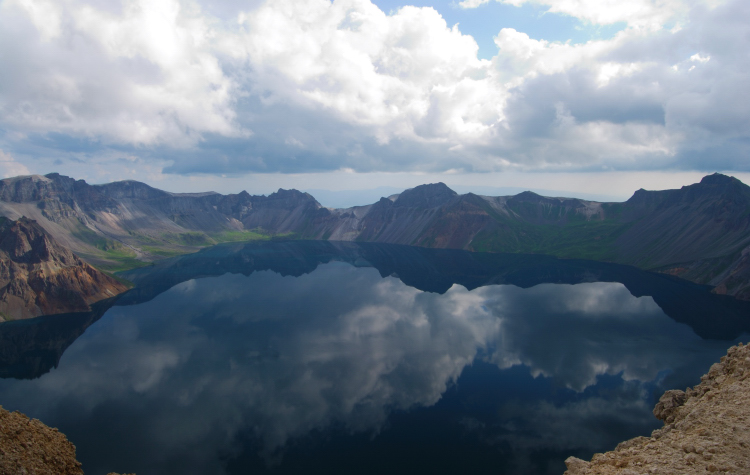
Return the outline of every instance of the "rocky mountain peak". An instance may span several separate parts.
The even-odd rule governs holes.
[[[650,201],[652,201],[658,192],[651,191],[640,188],[634,192],[634,194],[625,202],[631,205],[641,205],[645,204]]]
[[[54,243],[51,239],[35,221],[22,217],[16,222],[6,219],[0,224],[0,252],[4,253],[13,261],[33,264],[48,261],[57,261],[64,265],[72,264],[75,260],[73,254],[68,250]]]
[[[706,176],[701,179],[700,184],[707,185],[729,185],[736,182],[740,182],[736,178],[718,173],[714,173]]]
[[[576,198],[554,198],[546,197],[530,191],[525,191],[514,196],[507,201],[510,205],[524,203],[549,205],[556,206],[562,206],[573,209],[586,207],[585,206],[582,201]]]
[[[703,177],[701,182],[691,186],[699,193],[714,197],[719,195],[723,199],[727,199],[741,204],[741,207],[750,203],[750,188],[735,177],[728,176],[717,173]]]
[[[537,202],[544,198],[540,195],[534,192],[530,191],[524,191],[514,196],[515,199],[527,201]]]
[[[169,193],[152,187],[144,183],[131,180],[125,180],[101,185],[94,185],[102,194],[112,199],[132,199],[149,200],[170,197]]]
[[[667,200],[686,200],[690,201],[707,197],[716,197],[727,193],[741,197],[744,195],[750,196],[750,188],[739,180],[733,177],[724,175],[719,173],[714,174],[703,177],[699,183],[681,187],[680,189],[650,191],[642,188],[636,191],[627,203],[633,205],[649,205],[660,204]]]
[[[404,191],[399,195],[394,204],[400,207],[427,208],[432,208],[440,206],[446,203],[458,195],[457,193],[441,182],[437,183],[421,185]]]
[[[510,198],[509,203],[541,203],[554,202],[549,198],[545,197],[531,191],[524,191]]]
[[[308,204],[312,205],[316,208],[320,208],[321,206],[313,196],[308,193],[293,189],[288,189],[290,190],[280,188],[277,192],[273,193],[268,196],[268,205],[275,207],[281,206],[282,207],[289,207],[298,206],[302,204]]]
[[[31,175],[29,176],[21,176],[0,180],[0,200],[8,202],[14,202],[18,203],[41,200],[49,196],[54,187],[53,181],[48,178],[37,175]]]
[[[77,187],[85,187],[89,186],[85,181],[81,179],[77,180],[71,177],[66,176],[58,173],[49,173],[44,176],[48,181],[49,184],[53,186],[58,190],[64,190],[69,192],[73,191]]]
[[[22,176],[19,176],[7,178],[1,180],[6,183],[13,183],[21,181],[40,182],[47,182],[52,181],[47,176],[37,175],[26,175]]]

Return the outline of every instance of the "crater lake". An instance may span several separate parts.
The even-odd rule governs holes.
[[[708,287],[626,266],[536,255],[474,253],[383,244],[317,241],[274,241],[220,245],[119,274],[136,285],[130,292],[98,305],[92,313],[50,316],[0,325],[0,402],[7,410],[18,410],[64,432],[74,444],[86,474],[126,473],[151,474],[417,474],[562,474],[566,457],[588,458],[663,425],[651,415],[654,404],[665,390],[692,386],[735,343],[749,339],[750,303],[711,293]]]

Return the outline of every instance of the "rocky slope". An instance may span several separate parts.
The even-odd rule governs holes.
[[[700,183],[684,187],[679,190],[650,191],[638,190],[622,207],[620,221],[633,224],[617,238],[616,243],[619,254],[637,266],[653,268],[673,264],[715,259],[740,251],[750,245],[750,188],[735,178],[714,174],[703,178]]]
[[[57,243],[35,222],[24,217],[15,222],[3,218],[0,222],[0,321],[32,318],[43,315],[91,311],[91,304],[114,296],[126,290],[126,285],[97,270]]]
[[[76,460],[75,447],[63,434],[54,429],[48,427],[38,420],[29,418],[18,412],[10,412],[0,407],[0,474],[19,474],[23,473],[43,475],[82,475],[83,471],[80,463]]]
[[[66,437],[55,428],[51,428],[36,419],[30,419],[25,415],[19,412],[9,412],[0,406],[0,474],[6,475],[17,474],[52,475],[83,475],[82,464],[76,460],[76,448]],[[107,475],[119,475],[112,472]]]
[[[84,182],[54,173],[43,176],[25,176],[0,180],[0,215],[15,219],[24,216],[35,220],[57,241],[93,263],[114,268],[117,262],[131,268],[140,261],[150,261],[177,253],[192,252],[203,246],[229,240],[247,240],[259,236],[246,230],[259,229],[275,234],[300,231],[321,206],[309,195],[293,190],[280,190],[270,196],[252,196],[245,192],[234,195],[221,195],[213,192],[178,194],[165,192],[135,181],[126,181],[100,185],[90,185]]]
[[[0,214],[14,219],[24,215],[34,219],[54,238],[94,264],[128,267],[169,255],[193,251],[216,242],[288,235],[305,239],[378,242],[479,251],[546,254],[569,258],[582,258],[621,263],[664,272],[716,287],[716,291],[750,300],[750,188],[735,178],[717,174],[707,176],[699,183],[676,190],[654,191],[639,190],[625,203],[601,203],[570,198],[549,198],[528,191],[514,196],[498,197],[459,195],[442,183],[419,186],[369,205],[343,209],[325,209],[309,194],[283,189],[268,196],[253,196],[246,192],[227,195],[215,193],[172,194],[132,181],[95,185],[56,174],[0,180]]]
[[[700,384],[684,392],[679,390],[667,391],[661,398],[654,410],[654,415],[665,423],[664,427],[653,432],[651,437],[639,437],[619,444],[614,451],[603,454],[597,454],[588,462],[572,457],[566,460],[567,475],[612,475],[661,474],[750,473],[750,346],[740,345],[729,349],[727,356],[712,366],[708,374],[704,375]]]

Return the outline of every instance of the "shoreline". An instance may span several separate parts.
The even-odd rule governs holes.
[[[711,367],[707,374],[703,375],[699,384],[685,391],[675,390],[666,391],[653,410],[654,415],[664,422],[664,426],[652,432],[651,437],[637,437],[620,443],[613,451],[595,454],[589,462],[570,456],[565,462],[568,470],[563,475],[628,475],[673,473],[688,474],[723,473],[750,473],[750,346],[741,343],[728,349],[727,355]]]

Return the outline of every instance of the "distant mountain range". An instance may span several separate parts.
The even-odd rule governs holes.
[[[714,291],[750,300],[750,188],[733,177],[716,174],[704,177],[699,183],[676,190],[654,191],[639,190],[623,203],[604,203],[571,198],[544,197],[531,192],[499,197],[480,196],[470,193],[460,195],[441,183],[418,186],[366,206],[338,209],[323,208],[310,194],[282,189],[268,196],[253,196],[246,192],[224,195],[212,192],[184,194],[169,193],[132,180],[95,186],[57,174],[11,178],[0,181],[0,214],[14,219],[24,216],[34,219],[54,238],[95,265],[114,270],[131,267],[166,256],[193,251],[218,242],[277,238],[381,242],[427,247],[513,253],[531,253],[614,262],[667,273],[716,287]]]

